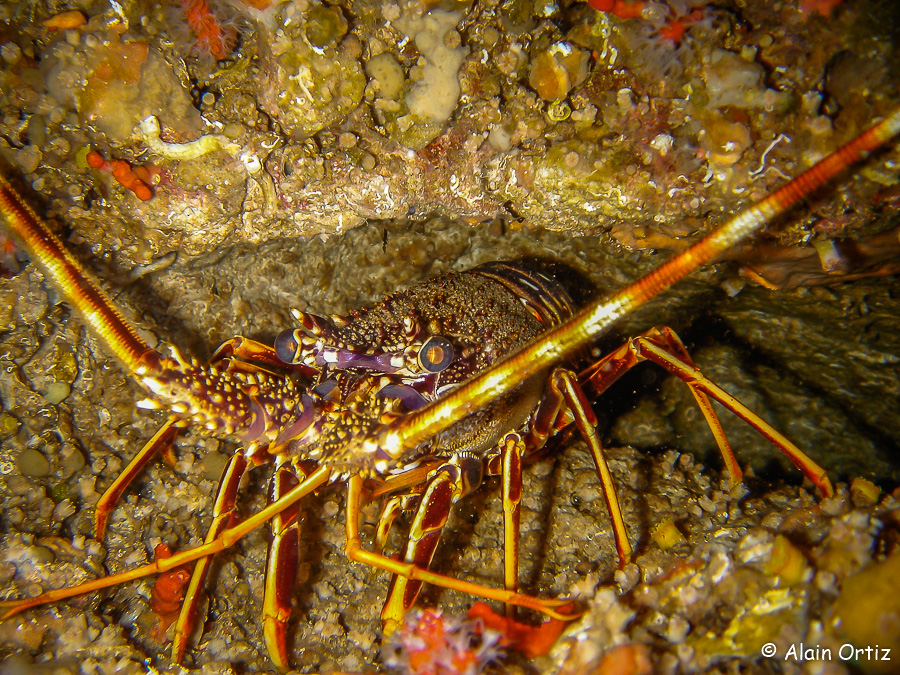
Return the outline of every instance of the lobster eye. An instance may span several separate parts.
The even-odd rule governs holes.
[[[429,340],[424,343],[418,353],[418,364],[422,369],[432,373],[441,372],[449,366],[455,356],[454,351],[450,343],[446,338],[439,336],[432,336]]]
[[[296,363],[297,354],[298,356],[299,343],[295,336],[295,332],[292,328],[280,332],[274,343],[274,347],[277,357],[285,363]]]

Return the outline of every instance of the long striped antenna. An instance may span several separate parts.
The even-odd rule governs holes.
[[[20,197],[5,178],[0,174],[0,214],[6,226],[48,278],[61,290],[68,302],[78,310],[95,336],[134,373],[155,367],[161,356],[145,342],[119,312],[87,270],[67,251],[58,238]]]
[[[753,235],[808,194],[900,133],[900,107],[881,121],[767,197],[740,213],[708,235],[646,276],[605,300],[594,301],[566,322],[548,331],[534,341],[429,406],[381,427],[377,432],[358,440],[357,455],[373,462],[376,468],[381,468],[449,428],[466,414],[511,391],[527,379],[573,355],[576,350],[599,338],[618,320],[739,242]],[[353,456],[353,448],[348,448],[348,455]]]

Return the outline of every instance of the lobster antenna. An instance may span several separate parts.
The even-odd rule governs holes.
[[[468,413],[511,391],[524,381],[572,355],[578,349],[602,336],[616,321],[739,242],[757,233],[767,224],[838,173],[865,157],[900,132],[900,107],[862,134],[768,196],[742,212],[644,277],[609,297],[591,303],[567,321],[549,330],[521,349],[466,382],[445,397],[418,411],[380,427],[375,433],[357,440],[359,456],[372,459],[376,468],[386,468],[392,459],[397,459],[446,430]]]
[[[140,371],[159,362],[160,355],[140,337],[135,329],[121,314],[91,275],[62,244],[60,240],[35,213],[32,209],[23,202],[5,177],[0,174],[0,214],[7,227],[47,277],[61,290],[68,302],[78,310],[95,336],[133,372]]]

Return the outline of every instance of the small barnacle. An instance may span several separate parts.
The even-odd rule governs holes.
[[[785,585],[792,586],[804,580],[808,566],[806,559],[800,550],[795,547],[787,538],[780,534],[775,537],[770,557],[764,568],[767,574],[778,576]]]
[[[566,97],[571,89],[581,83],[587,78],[588,70],[589,53],[572,45],[568,42],[557,42],[548,49],[540,52],[532,59],[529,75],[529,84],[542,99],[549,102],[562,100]]]
[[[751,141],[750,132],[746,125],[740,122],[733,122],[728,120],[720,114],[716,112],[699,135],[701,147],[706,151],[708,162],[718,168],[726,168],[735,164],[750,145]]]
[[[674,139],[671,135],[660,133],[650,142],[650,146],[659,152],[662,157],[665,157],[672,149],[674,145]]]
[[[306,24],[306,36],[309,42],[314,48],[323,50],[338,43],[348,30],[348,23],[338,7],[320,6],[312,7],[309,13]]]
[[[658,545],[663,550],[667,550],[684,541],[684,537],[678,529],[672,519],[668,519],[659,523],[651,533],[651,537]]]
[[[551,121],[560,122],[569,118],[571,114],[571,108],[565,101],[556,101],[550,104],[547,109],[547,116]]]

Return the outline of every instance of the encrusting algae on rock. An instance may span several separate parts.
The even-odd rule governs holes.
[[[116,235],[112,221],[94,230],[101,242],[144,264],[148,254],[165,255],[179,239],[191,254],[202,251],[204,238],[189,234],[176,203],[185,195],[212,225],[206,251],[221,243],[259,242],[277,236],[336,232],[365,220],[435,212],[479,221],[518,214],[537,226],[583,233],[605,231],[626,246],[673,250],[705,215],[734,211],[865,124],[859,92],[848,93],[833,54],[865,51],[871,89],[875,114],[887,105],[879,92],[889,91],[884,50],[870,25],[863,30],[853,11],[837,11],[826,22],[790,8],[779,24],[765,6],[735,7],[700,2],[613,3],[600,12],[583,3],[542,11],[541,21],[530,21],[533,8],[514,6],[475,12],[403,2],[366,8],[295,1],[259,5],[205,2],[212,14],[227,15],[236,40],[225,58],[213,64],[194,55],[189,43],[196,38],[182,11],[149,10],[134,2],[91,14],[83,26],[50,34],[37,77],[46,80],[53,106],[42,105],[30,128],[73,107],[81,107],[80,121],[106,133],[91,144],[104,155],[135,163],[135,125],[154,114],[172,142],[191,142],[205,135],[223,134],[256,156],[266,173],[249,182],[231,179],[235,166],[222,159],[168,167],[147,226],[127,204],[122,215],[136,235]],[[106,68],[94,67],[110,49],[131,52],[111,80],[86,83]],[[6,151],[28,172],[40,164],[43,144]],[[828,99],[840,102],[838,130],[821,113],[826,97],[815,87],[825,69]],[[680,68],[660,78],[644,48],[651,46]],[[799,30],[810,31],[808,55],[788,57]],[[865,213],[840,226],[852,238]],[[336,142],[345,130],[362,141],[349,147]],[[805,240],[800,230],[789,232],[792,242]],[[795,140],[772,145],[780,133]],[[18,45],[6,44],[11,60]],[[121,94],[124,106],[109,105]],[[207,198],[224,206],[209,208]],[[243,202],[250,216],[238,214]]]
[[[462,43],[455,26],[462,17],[461,13],[435,10],[421,16],[401,16],[396,22],[399,28],[413,41],[421,56],[411,70],[407,92],[392,124],[387,125],[389,132],[399,143],[413,150],[422,149],[444,131],[445,125],[457,107],[460,94],[458,73],[469,52]]]
[[[836,632],[851,641],[854,647],[852,660],[847,658],[849,650],[842,645],[839,657],[856,662],[867,672],[878,673],[897,673],[897,660],[900,656],[900,558],[900,552],[896,552],[884,561],[870,565],[844,581],[840,594],[833,608],[833,624]]]
[[[0,6],[0,156],[33,207],[64,228],[70,244],[156,337],[205,354],[236,333],[267,339],[290,324],[289,306],[322,313],[340,312],[444,270],[534,255],[568,261],[597,293],[623,285],[721,219],[794,175],[897,103],[896,51],[881,2],[848,0],[822,14],[806,3],[737,2],[475,3],[265,1],[203,4],[235,30],[228,48],[197,50],[198,34],[175,4],[86,0],[77,4],[83,20],[47,27],[53,16],[38,4]],[[866,631],[891,646],[897,529],[896,358],[900,350],[892,260],[898,256],[896,145],[789,214],[755,261],[745,249],[620,329],[623,337],[661,322],[684,332],[699,365],[804,448],[821,454],[835,480],[857,479],[834,500],[818,502],[799,486],[773,487],[773,457],[766,441],[725,419],[741,462],[752,468],[746,491],[734,491],[687,454],[703,456],[713,444],[682,384],[648,369],[597,404],[615,478],[638,553],[618,571],[591,459],[577,445],[529,468],[523,504],[523,577],[545,596],[579,595],[589,614],[567,628],[551,653],[527,661],[517,652],[485,672],[606,673],[617,663],[654,672],[814,672],[820,665],[783,658],[793,644],[868,647]],[[177,470],[154,465],[117,511],[107,541],[90,539],[92,505],[157,424],[134,410],[135,393],[29,265],[19,275],[0,274],[0,402],[0,487],[4,496],[0,582],[25,594],[138,565],[162,542],[179,550],[202,539],[215,482],[232,449],[212,441],[185,437],[175,449]],[[298,572],[296,664],[300,672],[368,672],[379,664],[379,614],[387,576],[345,562],[342,506],[327,490],[302,505],[308,545]],[[1,666],[146,673],[145,660],[162,652],[149,580],[0,626]],[[220,582],[209,587],[215,619],[190,664],[210,674],[268,669],[258,614],[266,536],[263,532],[221,560]],[[502,574],[489,562],[501,547],[502,511],[490,486],[483,497],[464,501],[437,560],[443,572],[502,587]],[[92,152],[135,169],[151,160],[158,170],[147,203],[85,159]],[[429,597],[449,616],[464,616],[473,599],[448,593]],[[240,515],[263,508],[266,487],[252,483]],[[829,674],[880,664],[827,663]],[[778,663],[764,661],[760,649],[776,643]],[[750,277],[784,289],[776,294],[756,287]],[[152,116],[161,128],[142,133],[140,123]],[[809,287],[865,275],[851,284]],[[175,672],[162,658],[152,668]]]

